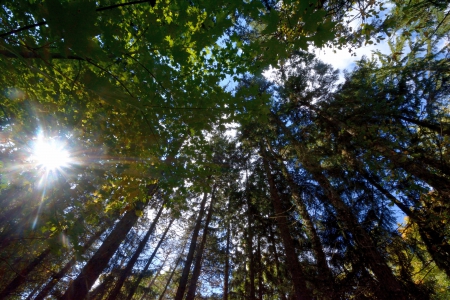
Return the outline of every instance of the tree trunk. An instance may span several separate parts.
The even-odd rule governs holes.
[[[246,196],[247,202],[247,224],[246,229],[247,227],[246,238],[246,244],[247,252],[249,260],[249,290],[248,299],[252,300],[256,300],[255,279],[255,260],[253,250],[253,225],[254,221],[253,214],[253,208],[248,197],[248,191]]]
[[[127,278],[130,274],[137,260],[141,254],[154,230],[159,219],[163,211],[164,207],[164,203],[162,203],[160,208],[145,236],[139,244],[133,255],[127,264],[125,268],[120,273],[120,275],[113,289],[110,293],[107,299],[109,300],[113,300],[117,298],[124,283]]]
[[[386,299],[394,296],[397,299],[406,299],[403,290],[402,286],[394,275],[384,259],[378,251],[373,241],[367,232],[361,226],[349,207],[348,207],[323,173],[320,164],[312,157],[308,156],[307,150],[293,137],[291,133],[282,121],[277,116],[273,114],[273,120],[276,122],[291,141],[299,159],[304,167],[313,177],[319,184],[323,190],[325,195],[337,212],[337,218],[345,225],[344,229],[351,232],[355,241],[359,247],[361,253],[366,259],[377,279],[381,284],[379,292],[381,297]]]
[[[25,267],[25,268],[21,270],[17,276],[5,287],[3,291],[0,292],[0,299],[4,299],[8,297],[11,293],[15,292],[26,280],[29,273],[33,271],[37,265],[38,266],[50,253],[52,249],[48,248],[45,250]]]
[[[153,277],[149,284],[148,283],[147,289],[143,294],[140,299],[141,300],[145,300],[146,296],[147,296],[148,292],[151,288],[160,274],[164,267],[166,262],[167,262],[168,258],[170,255],[170,250],[166,255],[164,259],[164,260],[159,267],[157,272],[156,273]],[[129,297],[129,299],[131,299],[134,293],[134,291],[132,295],[130,292]],[[162,238],[161,240],[163,240]],[[131,294],[131,298],[130,296]]]
[[[179,284],[175,298],[175,300],[181,300],[183,299],[187,284],[191,266],[193,261],[194,255],[196,249],[197,241],[205,209],[205,205],[207,200],[207,194],[205,191],[204,195],[196,222],[193,232],[190,245],[189,250],[183,270],[182,275],[180,279]]]
[[[25,300],[31,300],[33,298],[34,294],[36,294],[38,291],[40,287],[38,284],[33,290],[27,297]]]
[[[268,229],[269,233],[268,237],[273,248],[272,253],[274,254],[275,262],[275,266],[277,275],[277,279],[279,286],[283,285],[280,277],[281,271],[279,258],[276,245],[273,229],[271,224],[269,224]],[[284,292],[285,291],[279,291],[280,298],[283,300],[287,300],[286,296]]]
[[[162,300],[169,285],[170,284],[173,277],[182,258],[183,254],[184,253],[180,253],[180,255],[177,260],[171,273],[161,294],[158,300]]]
[[[169,224],[165,230],[160,240],[152,253],[143,270],[136,281],[131,288],[128,294],[127,299],[127,300],[131,300],[136,290],[140,283],[143,278],[145,272],[147,272],[158,250],[165,238],[171,226],[174,221],[172,218]]]
[[[278,193],[265,153],[263,146],[261,146],[261,155],[263,159],[264,168],[269,182],[269,186],[272,203],[274,207],[278,226],[281,238],[282,238],[286,253],[287,267],[292,277],[295,293],[295,297],[297,300],[306,299],[312,299],[311,294],[306,285],[306,282],[304,274],[298,259],[288,225],[288,221],[283,208],[282,201]]]
[[[59,300],[79,300],[84,299],[102,271],[105,269],[109,261],[120,245],[125,238],[130,229],[131,229],[139,218],[135,210],[128,210],[115,227],[108,237],[105,240],[97,251],[84,267],[78,276],[70,285],[65,293]]]
[[[223,300],[228,300],[228,292],[229,286],[228,288],[229,282],[229,275],[230,265],[229,261],[230,243],[231,234],[230,231],[231,231],[229,221],[227,225],[226,241],[226,245],[225,262],[224,279],[223,296]]]
[[[52,274],[52,278],[39,293],[34,300],[43,300],[47,295],[59,281],[60,279],[66,275],[66,274],[73,266],[77,262],[76,257],[73,257],[59,272],[53,275]],[[89,239],[83,246],[82,251],[83,253],[88,250],[93,243],[100,238],[100,237],[107,228],[106,225],[105,227],[100,229],[99,231],[89,238]]]
[[[294,202],[301,217],[303,221],[305,226],[306,232],[311,241],[313,251],[317,261],[317,266],[321,284],[326,291],[327,289],[328,296],[332,299],[333,284],[334,280],[333,279],[332,273],[328,265],[325,254],[323,250],[322,244],[316,230],[307,208],[305,204],[302,200],[298,186],[294,181],[283,162],[279,158],[279,164],[281,168],[283,174],[291,190],[292,195]]]
[[[262,269],[263,271],[262,264],[261,248],[260,241],[260,236],[258,236],[257,243],[257,250],[258,270],[257,269],[258,276],[258,299],[261,300],[263,299],[263,278]]]
[[[62,300],[82,300],[87,296],[90,289],[106,266],[111,258],[117,250],[124,239],[139,218],[138,213],[134,210],[128,210],[109,235],[104,241],[100,247],[83,268],[81,272],[75,280],[71,283],[63,296],[58,299]],[[152,196],[156,193],[158,186],[154,184],[149,187],[148,195]]]
[[[396,205],[405,215],[409,217],[412,222],[418,225],[418,231],[421,238],[425,244],[430,254],[438,267],[446,273],[450,279],[450,246],[445,235],[439,227],[433,226],[435,222],[426,220],[430,217],[433,218],[427,211],[424,216],[424,214],[417,213],[413,211],[400,201],[387,190],[382,185],[378,183],[376,179],[367,172],[355,161],[353,162],[358,166],[358,170],[368,182],[378,189],[382,194]]]
[[[108,274],[104,280],[97,286],[96,287],[93,291],[89,293],[87,299],[92,300],[98,300],[102,299],[108,287],[114,282],[115,278],[114,274],[112,273],[110,274]]]
[[[210,207],[206,219],[201,242],[196,254],[194,268],[193,273],[186,297],[186,300],[194,300],[197,286],[198,279],[200,275],[201,271],[203,253],[207,238],[208,234],[208,229],[212,216],[215,197],[215,191],[213,190],[210,203]]]

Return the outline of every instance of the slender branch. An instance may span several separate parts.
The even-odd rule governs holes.
[[[2,38],[7,36],[13,34],[30,29],[37,27],[39,27],[43,25],[45,25],[48,23],[45,21],[43,21],[38,23],[25,26],[8,32],[0,34],[1,39]]]
[[[0,55],[9,58],[20,58],[18,57],[24,58],[41,59],[46,58],[45,56],[40,54],[33,51],[22,51],[17,53],[17,54],[12,52],[8,50],[0,50]],[[59,53],[50,53],[49,52],[48,57],[52,59],[64,59],[81,60],[85,60],[85,58],[79,56],[73,55],[71,55],[65,56]]]
[[[98,65],[90,59],[86,59],[87,62],[92,65],[96,67],[109,75],[113,78],[124,88],[126,92],[130,97],[135,98],[133,95],[126,86],[117,76],[113,74],[108,70],[104,68],[99,65]]]
[[[109,6],[101,7],[97,8],[96,11],[99,12],[103,11],[120,7],[126,6],[143,3],[148,3],[153,7],[155,6],[156,2],[156,0],[140,0],[136,1],[132,1],[130,2],[117,4]],[[48,24],[47,21],[41,21],[41,22],[29,25],[4,33],[0,34],[0,38],[6,37],[13,34],[30,29],[42,26]]]
[[[156,3],[156,0],[139,0],[137,1],[133,1],[125,3],[122,3],[114,5],[97,8],[96,11],[98,12],[102,11],[116,8],[126,6],[143,3],[147,3],[146,2],[150,3],[151,7],[154,7]]]

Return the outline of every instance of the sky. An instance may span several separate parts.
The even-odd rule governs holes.
[[[343,72],[345,70],[351,71],[356,65],[355,62],[359,60],[364,56],[371,58],[373,52],[377,50],[385,54],[389,53],[389,47],[386,39],[377,45],[371,45],[360,47],[362,48],[353,49],[353,53],[350,53],[348,49],[341,49],[343,50],[327,48],[323,49],[315,49],[314,52],[317,58],[322,61],[333,66],[334,69],[340,69],[340,81],[344,81]]]

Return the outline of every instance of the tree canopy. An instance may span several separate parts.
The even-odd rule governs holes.
[[[3,1],[0,5],[0,85],[0,274],[0,299],[352,299],[447,299],[450,273],[450,155],[450,128],[449,7],[446,1],[417,0],[371,1],[326,0],[288,1],[265,0],[247,1],[85,0]],[[352,52],[365,45],[382,45],[389,47],[357,60],[353,69],[341,73],[314,57],[315,48],[346,49]],[[271,77],[261,75],[271,67]]]

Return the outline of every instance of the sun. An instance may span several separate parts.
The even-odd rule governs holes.
[[[64,144],[58,142],[54,140],[44,140],[43,138],[39,137],[36,141],[33,148],[32,155],[32,159],[38,167],[43,168],[48,171],[55,171],[69,166],[71,162],[70,152],[66,148],[65,150]]]

